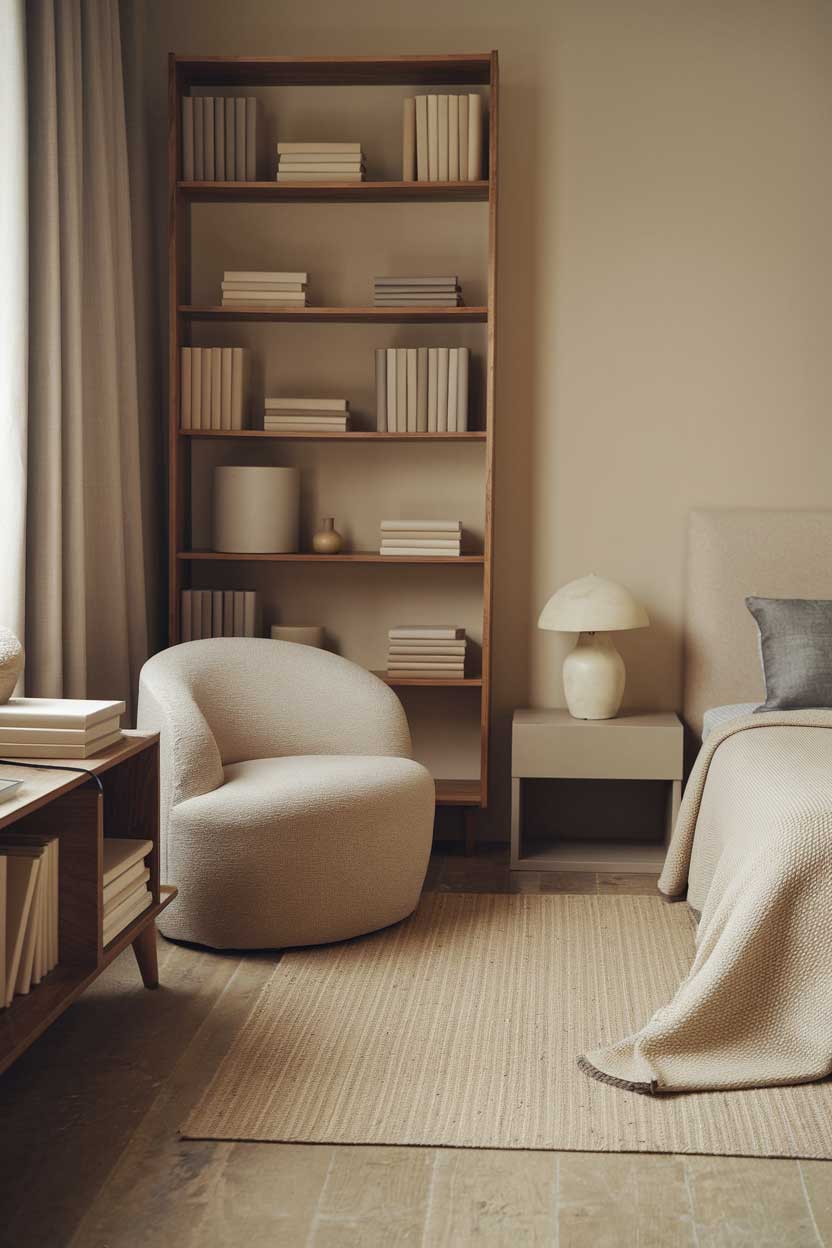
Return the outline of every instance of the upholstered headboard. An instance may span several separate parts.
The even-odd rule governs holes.
[[[703,713],[709,707],[763,699],[763,687],[756,625],[744,604],[745,596],[832,598],[832,511],[721,510],[692,512],[689,519],[684,650],[684,718],[692,729],[701,736]]]

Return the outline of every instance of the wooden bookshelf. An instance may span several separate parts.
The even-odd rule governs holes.
[[[441,56],[300,58],[260,57],[169,57],[169,257],[170,261],[169,424],[169,632],[171,644],[179,640],[179,591],[192,586],[201,564],[250,564],[267,565],[321,564],[378,565],[381,578],[387,565],[421,565],[413,576],[434,576],[433,568],[448,570],[431,583],[439,616],[443,594],[456,577],[477,577],[482,633],[478,675],[455,680],[379,677],[408,696],[434,697],[432,691],[446,690],[444,713],[437,701],[436,728],[440,733],[448,697],[479,698],[479,777],[437,781],[437,804],[459,808],[466,814],[466,843],[473,841],[474,811],[487,805],[490,724],[493,516],[492,491],[495,403],[498,64],[496,52]],[[315,325],[460,326],[484,326],[479,409],[470,429],[461,433],[382,433],[367,429],[336,433],[206,430],[183,429],[179,417],[179,353],[181,346],[200,345],[199,326],[227,325],[233,342],[233,326],[259,325]],[[359,447],[422,445],[437,460],[454,445],[481,445],[469,469],[481,484],[483,529],[481,553],[469,553],[455,559],[382,555],[361,549],[330,557],[310,553],[234,555],[199,548],[191,533],[191,473],[195,451],[239,445],[249,454],[299,443],[312,444],[304,454],[325,454],[318,445],[351,443]],[[201,205],[287,205],[306,203],[333,214],[333,229],[339,229],[339,212],[357,212],[362,204],[422,204],[427,215],[444,202],[459,205],[455,212],[483,212],[463,205],[487,205],[487,247],[484,266],[486,300],[471,307],[427,307],[310,306],[299,308],[227,307],[191,298],[191,213]],[[181,180],[181,102],[184,95],[228,88],[295,87],[413,87],[415,92],[465,87],[483,94],[487,141],[487,177],[475,182],[424,183],[379,179],[358,183],[296,183],[267,180],[270,170],[260,167],[258,181],[190,182]],[[360,449],[344,459],[343,474],[361,476]],[[339,580],[330,592],[349,592],[348,582]]]

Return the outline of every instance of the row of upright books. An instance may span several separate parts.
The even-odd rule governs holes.
[[[257,100],[253,97],[238,98],[226,97],[184,96],[182,102],[182,176],[184,181],[256,181],[257,127]]]
[[[387,675],[403,678],[460,679],[465,677],[467,641],[465,629],[457,626],[443,625],[399,625],[388,631]]]
[[[296,308],[306,306],[308,273],[261,271],[224,271],[221,290],[222,306],[231,307],[246,304],[268,307],[283,307]]]
[[[125,710],[124,701],[110,701],[14,697],[0,707],[0,756],[23,758],[86,758],[121,740],[120,719]]]
[[[469,348],[420,347],[416,348],[378,348],[375,352],[376,411],[378,432],[464,432],[468,429]]]
[[[359,182],[364,179],[365,171],[364,156],[359,142],[294,142],[277,144],[277,168],[276,181],[281,182]]]
[[[462,296],[458,276],[405,276],[386,276],[374,278],[374,306],[387,307],[415,306],[428,307],[462,306]]]
[[[403,106],[403,142],[402,177],[404,181],[479,181],[483,175],[483,116],[482,97],[476,93],[423,95],[405,99]]]
[[[245,428],[248,401],[247,396],[250,362],[249,350],[239,347],[186,347],[181,349],[180,414],[182,428],[189,429],[239,430]]]
[[[349,400],[336,398],[308,398],[275,397],[264,399],[264,430],[275,432],[347,432],[349,420]]]
[[[426,520],[405,518],[393,520],[382,520],[380,528],[380,554],[402,556],[459,557],[462,552],[462,525],[460,520]]]
[[[151,904],[152,896],[148,858],[153,849],[153,841],[132,838],[104,837],[103,842],[103,893],[102,944],[107,945]]]
[[[253,637],[259,634],[259,608],[256,590],[197,590],[181,590],[181,636],[183,642],[222,637]]]
[[[59,954],[59,838],[5,830],[0,835],[0,1007],[8,1008],[16,995],[26,995],[57,965]]]

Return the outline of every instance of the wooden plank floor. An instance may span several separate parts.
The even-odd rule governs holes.
[[[274,955],[233,956],[174,946],[160,939],[161,990],[152,994],[142,991],[130,951],[121,956],[89,992],[0,1080],[0,1243],[47,1248],[219,1247],[388,1248],[392,1246],[539,1245],[579,1248],[631,1245],[643,1248],[736,1248],[740,1245],[832,1246],[832,1163],[667,1156],[197,1142],[180,1140],[177,1129],[209,1078],[275,961]],[[649,892],[656,886],[653,877],[510,872],[500,849],[467,859],[452,853],[434,855],[426,887],[440,891]]]

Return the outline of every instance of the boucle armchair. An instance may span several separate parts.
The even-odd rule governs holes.
[[[161,845],[163,878],[179,885],[179,898],[157,920],[164,935],[217,948],[275,948],[331,942],[370,932],[405,918],[417,905],[430,853],[435,796],[430,773],[412,759],[407,717],[394,693],[373,674],[332,653],[293,643],[247,638],[227,638],[184,643],[157,654],[144,665],[140,678],[138,727],[161,732]]]

